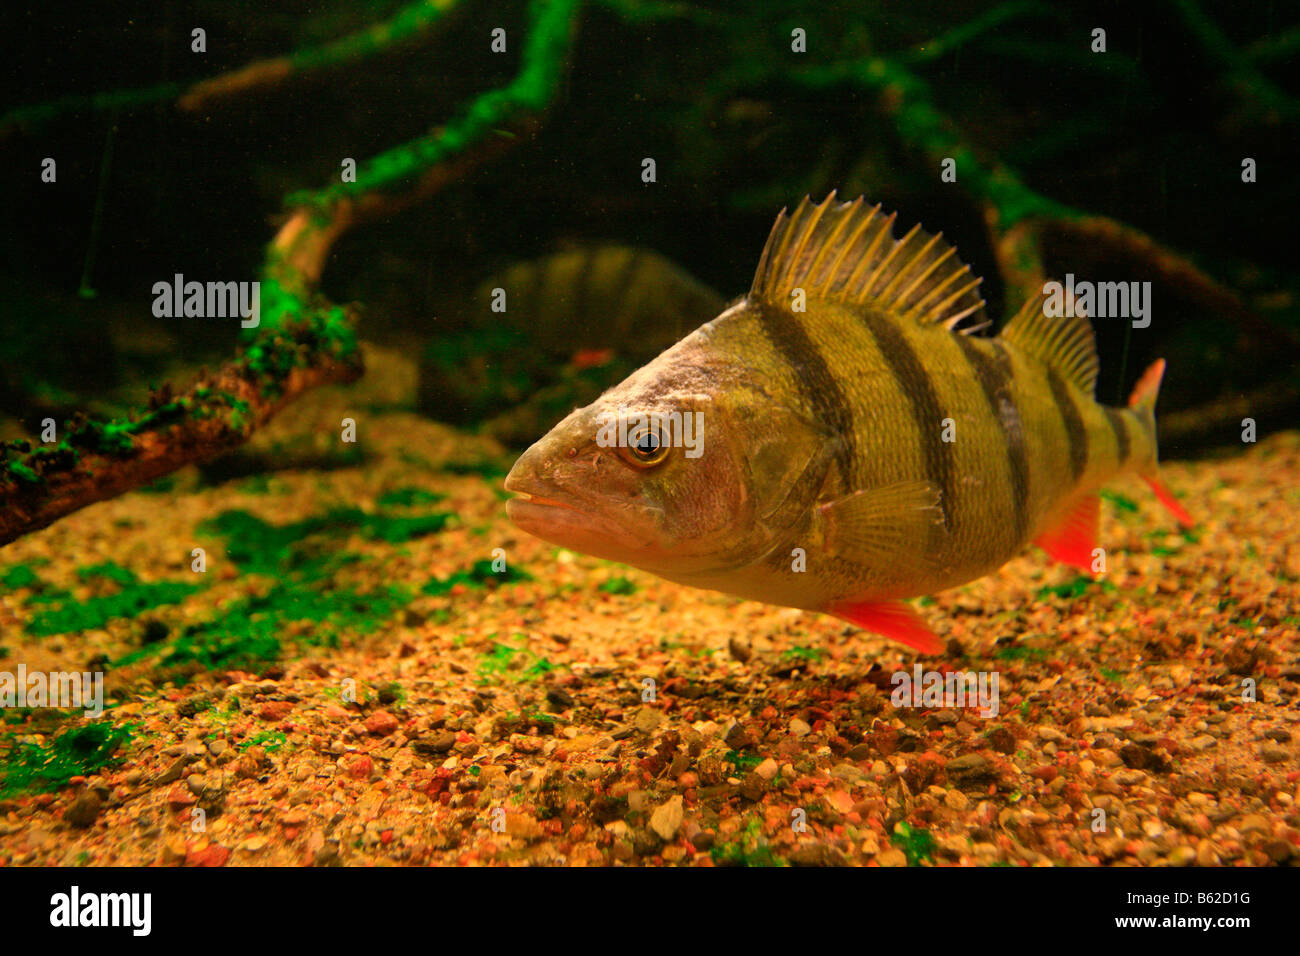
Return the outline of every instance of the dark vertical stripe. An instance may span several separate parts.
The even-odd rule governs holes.
[[[940,503],[944,518],[944,525],[936,525],[930,542],[955,527],[954,445],[941,439],[942,420],[946,417],[930,376],[899,327],[888,319],[869,315],[864,317],[864,322],[909,403],[921,448],[926,476],[940,491]]]
[[[1122,410],[1104,405],[1103,409],[1116,441],[1117,447],[1118,463],[1123,466],[1129,459],[1131,448],[1127,426]]]
[[[594,266],[597,254],[597,248],[590,246],[582,248],[580,266],[577,273],[573,291],[573,299],[571,315],[575,318],[582,336],[594,323],[595,317],[588,314],[590,295],[594,281]]]
[[[637,274],[642,257],[639,252],[632,250],[618,250],[618,254],[623,255],[623,262],[619,265],[608,292],[608,302],[614,326],[621,337],[636,334],[636,329],[632,327],[633,317],[629,311],[627,299]],[[611,257],[616,253],[610,252]]]
[[[1047,369],[1049,387],[1058,410],[1066,428],[1072,482],[1077,482],[1085,470],[1088,457],[1088,437],[1082,418],[1065,382],[1054,368]]]
[[[956,340],[984,393],[991,412],[998,423],[1006,442],[1012,498],[1012,517],[1016,542],[1023,542],[1028,529],[1028,494],[1029,478],[1027,453],[1021,419],[1012,394],[1009,357],[1000,343],[989,341],[996,356],[991,356],[965,335],[958,334]]]
[[[754,306],[764,333],[778,353],[782,355],[793,370],[817,420],[841,442],[836,455],[841,478],[852,488],[856,445],[851,412],[847,398],[819,350],[795,315],[765,303],[755,302]]]

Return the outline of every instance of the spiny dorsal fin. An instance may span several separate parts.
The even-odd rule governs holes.
[[[942,323],[952,330],[965,318],[975,316],[977,325],[966,332],[983,327],[983,301],[976,292],[980,282],[957,257],[955,247],[915,226],[900,240],[893,237],[894,214],[881,215],[880,206],[868,207],[863,198],[839,204],[833,191],[820,205],[805,197],[792,216],[783,210],[776,220],[762,255],[750,294],[751,298],[788,307],[792,290],[803,289],[807,297],[870,306],[921,322]]]
[[[1089,395],[1093,396],[1099,367],[1093,328],[1088,317],[1078,310],[1077,303],[1073,315],[1047,316],[1043,308],[1050,296],[1042,293],[1027,302],[1001,332],[1001,337],[1026,352],[1033,355]]]

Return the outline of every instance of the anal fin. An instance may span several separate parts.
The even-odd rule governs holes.
[[[1037,536],[1034,542],[1056,560],[1077,568],[1087,573],[1092,573],[1093,552],[1097,546],[1100,511],[1100,499],[1096,493],[1088,493],[1070,503],[1060,514],[1055,521]]]
[[[938,654],[943,646],[940,639],[911,606],[900,601],[874,602],[841,601],[832,603],[826,612],[864,629],[903,643],[923,654]]]

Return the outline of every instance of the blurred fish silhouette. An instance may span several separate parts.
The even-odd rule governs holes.
[[[571,413],[519,458],[506,480],[509,514],[519,527],[553,543],[643,568],[670,580],[780,605],[826,612],[930,654],[941,648],[937,636],[904,600],[967,582],[993,571],[1034,541],[1056,559],[1089,571],[1097,538],[1100,486],[1120,472],[1137,472],[1184,525],[1191,519],[1158,480],[1154,407],[1165,363],[1158,361],[1140,378],[1126,409],[1102,406],[1093,397],[1098,365],[1092,328],[1086,316],[1045,316],[1043,295],[1027,303],[995,338],[967,334],[986,326],[978,284],[950,244],[915,227],[895,240],[893,219],[861,200],[839,204],[833,194],[818,205],[805,199],[792,216],[782,211],[767,241],[750,294],[586,406]]]
[[[650,250],[617,245],[580,246],[509,266],[480,284],[468,298],[473,307],[466,309],[464,296],[444,302],[440,323],[452,327],[428,341],[420,375],[418,408],[437,419],[461,425],[480,423],[483,431],[516,448],[527,444],[547,425],[576,405],[588,402],[724,307],[725,299],[661,255]]]

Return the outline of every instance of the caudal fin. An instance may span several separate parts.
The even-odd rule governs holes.
[[[1189,514],[1159,479],[1157,467],[1155,408],[1159,390],[1166,364],[1163,359],[1157,359],[1144,373],[1137,383],[1129,399],[1129,407],[1138,417],[1150,436],[1151,452],[1149,464],[1140,472],[1140,476],[1150,487],[1161,502],[1184,527],[1192,527],[1194,522]]]

